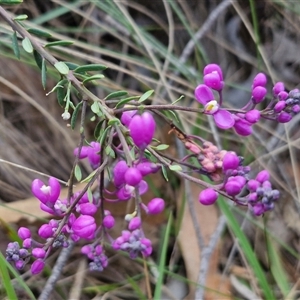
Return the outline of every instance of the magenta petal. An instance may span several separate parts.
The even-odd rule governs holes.
[[[202,104],[202,105],[206,105],[209,101],[214,100],[214,96],[213,93],[209,87],[203,84],[201,84],[197,86],[194,93],[196,100]]]
[[[50,194],[49,196],[49,200],[51,203],[55,203],[58,198],[60,194],[60,185],[59,181],[55,178],[54,177],[50,177],[48,183],[51,188]]]
[[[215,64],[209,64],[204,68],[203,73],[205,75],[209,74],[213,72],[217,72],[219,75],[221,81],[223,81],[223,77],[222,70],[219,65]]]
[[[219,109],[213,116],[215,121],[215,122],[218,127],[222,129],[227,129],[231,128],[234,124],[235,122],[233,117],[231,113],[226,110]]]
[[[41,201],[41,202],[46,203],[48,199],[48,195],[45,195],[41,190],[41,189],[44,184],[40,179],[36,179],[34,180],[33,181],[31,187],[32,192],[35,197]]]

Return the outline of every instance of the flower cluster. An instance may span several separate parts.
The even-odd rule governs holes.
[[[222,103],[222,91],[224,87],[223,75],[220,66],[213,64],[209,64],[204,68],[203,75],[203,84],[198,85],[195,90],[195,99],[204,106],[204,114],[212,115],[217,126],[222,129],[234,128],[237,133],[242,136],[247,136],[252,134],[252,126],[258,122],[262,118],[274,120],[281,123],[289,122],[295,114],[299,113],[300,109],[300,95],[299,90],[295,89],[288,93],[285,90],[283,82],[277,82],[273,88],[273,98],[266,108],[262,110],[257,109],[256,106],[266,99],[267,91],[266,85],[267,81],[266,75],[262,73],[258,73],[254,78],[251,89],[251,98],[247,104],[242,108],[232,110],[221,107]],[[218,94],[219,100],[216,100],[213,90]]]

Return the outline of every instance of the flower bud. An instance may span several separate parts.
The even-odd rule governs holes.
[[[122,160],[115,165],[115,166],[113,170],[114,182],[115,186],[118,187],[123,184],[125,183],[124,175],[128,169],[128,167],[126,161]]]
[[[237,133],[242,136],[247,136],[252,134],[252,132],[251,123],[243,119],[240,119],[235,121],[234,128]]]
[[[297,103],[296,105],[293,105],[292,109],[293,113],[297,114],[298,113],[300,112],[300,107]]]
[[[143,150],[150,144],[154,135],[156,125],[153,117],[149,112],[145,112],[141,115],[135,115],[132,119],[129,125],[130,135],[132,138],[135,145]]]
[[[141,221],[140,217],[135,217],[131,219],[128,225],[128,229],[132,231],[133,230],[135,230],[141,227]]]
[[[273,94],[274,96],[278,96],[279,93],[283,91],[284,91],[285,87],[284,88],[284,83],[282,82],[278,82],[274,85],[273,90]]]
[[[39,236],[45,239],[49,238],[53,236],[53,230],[51,226],[47,224],[43,224],[39,229],[38,232]]]
[[[225,184],[224,189],[229,196],[234,196],[238,195],[241,191],[243,186],[241,185],[239,181],[235,180],[230,180]]]
[[[152,162],[146,161],[144,162],[140,162],[142,163],[137,164],[136,168],[141,172],[142,176],[145,176],[152,173],[156,173],[160,168],[160,166]]]
[[[77,210],[77,212],[82,214],[83,215],[88,215],[93,216],[97,211],[97,206],[92,203],[84,203],[77,205],[77,207],[76,212]]]
[[[131,121],[133,116],[137,113],[137,110],[132,110],[128,111],[124,111],[121,116],[121,121],[124,125],[128,127]],[[126,107],[128,107],[128,105],[123,106]]]
[[[245,114],[245,121],[246,119],[249,123],[254,124],[258,122],[260,118],[260,111],[255,109],[253,110],[251,110],[246,113]]]
[[[32,239],[30,238],[28,238],[24,240],[22,245],[23,247],[28,249],[31,248],[32,243]]]
[[[288,93],[284,91],[280,92],[278,95],[278,99],[282,101],[286,100],[288,97]]]
[[[282,111],[277,117],[277,121],[280,123],[286,123],[288,122],[292,119],[292,115],[284,111]]]
[[[102,221],[103,226],[107,228],[108,229],[109,229],[113,228],[115,224],[115,220],[113,216],[109,215],[105,216],[103,219],[103,223]]]
[[[20,227],[18,231],[18,236],[23,240],[24,240],[31,237],[31,233],[29,229],[25,227]]]
[[[278,101],[274,107],[274,112],[278,113],[282,111],[286,106],[286,102],[284,101]]]
[[[40,260],[42,259],[37,259],[36,262],[35,260],[31,266],[31,272],[33,275],[38,274],[44,269],[45,265],[44,261]]]
[[[215,203],[218,197],[218,193],[214,190],[211,188],[207,188],[200,192],[199,197],[199,202],[204,205],[211,205]]]
[[[223,169],[225,172],[232,169],[233,170],[237,169],[240,163],[240,160],[238,156],[233,152],[227,152],[224,157],[223,160]]]
[[[215,64],[209,64],[207,65],[206,65],[203,71],[204,76],[211,73],[216,72],[219,76],[220,80],[223,81],[223,77],[222,70],[219,65]]]
[[[93,238],[97,225],[96,226],[95,220],[92,216],[86,215],[81,215],[76,219],[72,225],[72,229],[73,233],[81,238],[89,239]]]
[[[259,86],[261,87],[265,87],[267,82],[267,79],[265,74],[263,73],[259,73],[254,77],[252,87],[253,90],[254,88]]]
[[[32,251],[32,255],[36,258],[44,258],[46,254],[46,251],[42,248],[33,248]]]
[[[255,87],[252,91],[252,93],[253,103],[256,104],[261,103],[265,96],[266,96],[267,92],[266,88],[265,88],[261,86],[259,86]]]
[[[260,184],[261,185],[259,181],[252,179],[248,181],[247,186],[249,190],[249,191],[254,192],[256,191],[259,186],[260,188]]]
[[[41,180],[37,179],[35,179],[32,183],[31,189],[34,196],[39,199],[42,203],[46,204],[50,202],[54,204],[58,198],[60,193],[60,185],[57,179],[53,177],[50,177],[48,181],[48,186],[44,185],[44,184]]]
[[[217,71],[213,71],[213,72],[206,75],[204,75],[203,80],[205,85],[206,85],[212,89],[217,90],[215,91],[220,91],[222,90],[224,86],[224,82],[221,79]]]
[[[141,181],[142,180],[142,176],[140,172],[137,168],[133,167],[127,170],[124,176],[125,182],[129,185],[134,186],[138,185]]]
[[[157,214],[161,213],[164,209],[165,205],[165,201],[161,198],[153,198],[147,205],[148,210],[148,214]]]
[[[268,181],[270,177],[269,172],[266,170],[262,170],[264,171],[260,171],[257,175],[255,179],[259,182],[262,183],[265,181]]]

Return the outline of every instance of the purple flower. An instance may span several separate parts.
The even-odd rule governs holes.
[[[82,214],[83,215],[88,215],[93,216],[97,211],[97,206],[92,203],[81,203],[83,204],[78,204],[76,210],[77,212]]]
[[[58,198],[60,193],[60,185],[57,179],[53,177],[50,177],[48,181],[48,186],[45,185],[41,180],[37,179],[33,180],[31,187],[31,188],[33,195],[46,205],[54,205],[54,204]]]
[[[81,238],[90,239],[94,237],[94,234],[97,226],[93,217],[88,215],[80,215],[74,222],[71,228],[74,234]]]
[[[137,113],[137,110],[132,110],[128,111],[124,111],[121,116],[121,121],[124,125],[128,127],[131,121],[133,116]],[[130,105],[126,105],[123,107],[127,108],[125,107],[130,107]]]
[[[39,259],[35,260],[31,266],[31,272],[33,275],[38,274],[43,270],[45,266],[45,262],[43,260]]]
[[[161,198],[153,198],[147,205],[148,210],[148,214],[158,214],[162,212],[164,210],[165,204],[164,200]]]
[[[232,180],[230,180],[225,184],[224,189],[229,196],[234,196],[238,195],[241,191],[243,187],[243,186],[239,180],[235,180],[235,178],[232,178]]]
[[[268,181],[270,177],[269,172],[266,170],[262,170],[264,171],[260,171],[257,175],[255,179],[257,181],[261,183],[265,182],[263,181]]]
[[[95,169],[99,166],[100,162],[100,149],[101,151],[100,143],[92,141],[89,146],[83,146],[81,149],[81,151],[79,157],[81,159],[88,158],[89,162],[93,169]],[[74,150],[74,154],[75,156],[79,154],[78,153],[79,148],[75,148]]]
[[[129,125],[130,135],[132,138],[136,146],[143,150],[151,143],[153,137],[155,132],[156,124],[154,119],[152,115],[148,112],[145,112],[140,115],[134,115]]]
[[[278,113],[282,111],[286,106],[286,102],[282,100],[283,101],[278,101],[274,107],[274,112]]]
[[[214,190],[211,188],[207,188],[200,192],[199,197],[199,202],[204,205],[211,205],[215,203],[218,197],[218,193]]]
[[[148,161],[145,161],[138,164],[137,164],[136,168],[141,172],[142,176],[145,176],[152,173],[156,173],[160,168],[160,166],[152,162]]]
[[[235,122],[233,117],[231,113],[224,109],[220,109],[218,104],[216,100],[214,100],[214,96],[212,92],[209,87],[203,84],[201,84],[196,87],[195,92],[195,96],[197,101],[203,105],[204,105],[204,113],[207,114],[213,115],[213,117],[217,126],[222,129],[227,129],[231,128],[234,124]]]
[[[221,81],[223,81],[223,76],[222,71],[219,65],[215,64],[209,64],[207,65],[206,65],[203,71],[204,76],[208,74],[210,74],[214,72],[216,72],[218,75]]]

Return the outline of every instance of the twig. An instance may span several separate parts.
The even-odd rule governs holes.
[[[62,270],[74,247],[75,243],[71,240],[69,240],[69,245],[68,247],[63,249],[60,254],[55,265],[49,278],[38,299],[39,300],[48,300],[50,295],[53,290],[58,279],[61,274]]]

